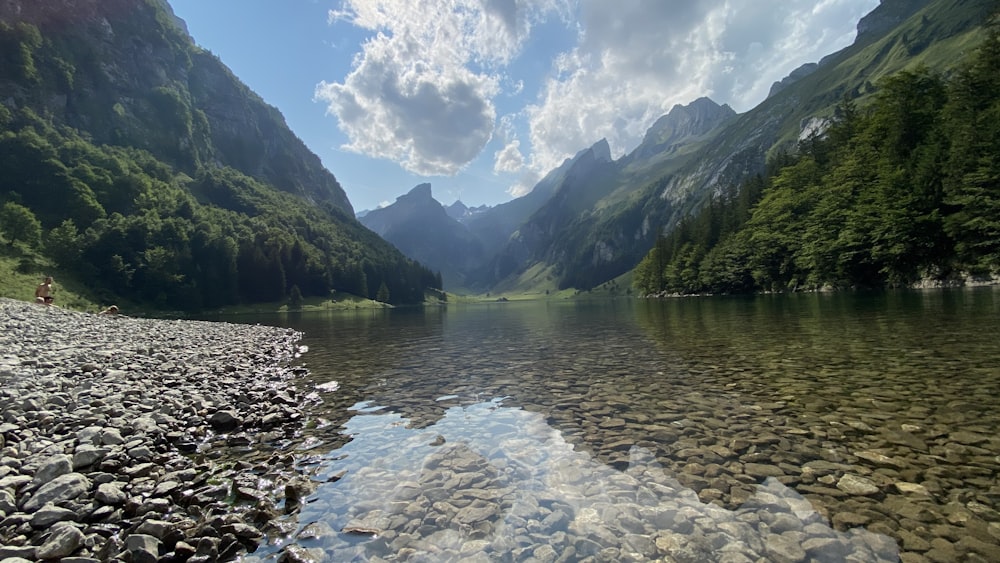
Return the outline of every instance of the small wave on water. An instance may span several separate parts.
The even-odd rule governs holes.
[[[594,460],[589,454],[577,451],[539,414],[503,405],[503,398],[468,405],[451,407],[433,426],[415,429],[401,415],[378,410],[377,405],[359,404],[343,431],[354,439],[323,458],[312,478],[319,486],[300,508],[297,532],[250,557],[262,560],[286,549],[307,560],[512,561],[578,560],[593,556],[600,560],[631,561],[754,561],[758,560],[871,561],[899,561],[899,548],[892,538],[860,528],[839,532],[802,496],[772,477],[756,485],[755,493],[735,511],[700,501],[697,493],[666,472],[648,449],[631,445],[628,466],[624,472]]]

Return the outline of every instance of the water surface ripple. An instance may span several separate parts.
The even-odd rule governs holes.
[[[292,533],[257,551],[258,558],[297,557],[304,560],[511,561],[909,561],[1000,561],[1000,452],[998,391],[1000,386],[1000,289],[633,301],[508,303],[289,317],[282,321],[306,333],[309,386],[337,383],[336,390],[326,392],[299,449],[302,466],[310,472],[316,489],[290,521]]]

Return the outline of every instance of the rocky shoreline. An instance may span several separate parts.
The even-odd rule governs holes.
[[[292,510],[307,481],[294,470],[292,456],[280,450],[302,425],[302,406],[309,398],[300,396],[292,381],[306,370],[292,366],[301,334],[289,329],[215,322],[158,320],[89,314],[0,298],[0,562],[59,560],[72,563],[107,561],[229,561],[255,549],[269,535],[281,535],[279,516]]]

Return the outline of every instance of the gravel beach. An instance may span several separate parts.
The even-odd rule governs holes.
[[[59,560],[74,563],[97,561],[229,561],[254,550],[276,528],[279,515],[292,511],[304,480],[294,470],[291,456],[278,447],[301,427],[303,398],[292,381],[306,370],[292,366],[301,334],[290,329],[216,322],[157,320],[91,314],[0,298],[0,562]]]

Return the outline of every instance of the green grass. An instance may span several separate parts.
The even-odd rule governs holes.
[[[51,261],[31,250],[19,245],[12,246],[0,237],[0,296],[33,303],[35,289],[45,276],[54,277],[53,292],[56,306],[75,310],[96,312],[100,310],[96,297],[69,277],[64,277],[59,269],[53,266]]]
[[[456,304],[485,303],[503,300],[514,302],[537,301],[605,299],[609,298],[632,297],[636,294],[632,287],[632,272],[628,272],[616,278],[589,290],[583,291],[572,288],[557,290],[549,268],[542,264],[537,264],[527,270],[515,280],[507,283],[491,292],[482,294],[448,294],[448,303]]]
[[[301,307],[293,308],[287,300],[282,301],[235,305],[211,311],[209,313],[228,315],[251,314],[283,312],[312,312],[342,310],[391,308],[391,305],[349,294],[337,293],[331,298],[312,297],[304,298]]]

